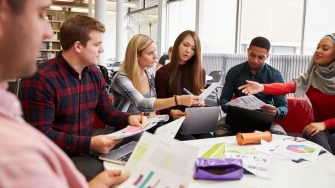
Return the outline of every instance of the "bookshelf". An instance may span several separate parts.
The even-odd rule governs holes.
[[[62,50],[59,38],[60,36],[60,30],[62,22],[63,21],[53,20],[54,16],[50,15],[48,15],[49,19],[52,29],[53,33],[51,37],[50,38],[43,41],[41,50],[40,51],[40,56],[37,60],[38,63],[40,63],[53,58]]]

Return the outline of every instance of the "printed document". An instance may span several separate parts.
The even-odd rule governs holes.
[[[129,179],[118,187],[130,188],[164,187],[178,187],[181,185],[187,187],[192,177],[193,173],[194,163],[198,150],[195,146],[191,146],[185,143],[172,139],[168,139],[160,138],[159,136],[144,132],[135,149],[126,165],[125,170],[130,173]]]
[[[316,161],[319,154],[321,150],[321,147],[311,142],[306,141],[298,142],[286,139],[282,139],[284,140],[275,140],[271,142],[267,142],[263,140],[261,140],[261,145],[255,146],[256,149],[261,152],[264,153],[273,155],[281,159],[286,159],[297,160],[302,159],[310,161]]]
[[[174,139],[174,138],[181,126],[185,119],[185,116],[184,116],[169,123],[156,129],[155,134],[156,135],[160,136],[161,138]]]
[[[227,105],[236,106],[238,107],[247,109],[252,110],[260,109],[261,106],[265,105],[265,103],[253,95],[248,95],[250,96],[244,96],[236,98],[227,103]]]
[[[220,84],[219,82],[214,82],[216,83],[213,83],[206,89],[205,90],[202,94],[201,92],[201,95],[200,95],[203,100],[207,98]]]

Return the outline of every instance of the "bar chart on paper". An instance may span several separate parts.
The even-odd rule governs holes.
[[[154,175],[156,174],[152,171],[149,172],[149,173],[145,175],[141,174],[139,175],[133,184],[135,187],[142,188],[153,188],[158,187],[160,182],[161,182],[159,178],[157,179]]]

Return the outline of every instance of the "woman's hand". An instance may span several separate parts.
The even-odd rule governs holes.
[[[179,105],[187,106],[191,106],[200,104],[201,102],[202,101],[200,96],[190,95],[179,95],[181,96],[177,96],[177,100]]]
[[[264,85],[257,82],[246,80],[247,84],[243,85],[238,88],[238,89],[243,91],[241,92],[248,95],[256,94],[264,91]]]
[[[304,132],[308,135],[310,136],[314,136],[315,135],[321,131],[323,131],[327,128],[326,127],[324,122],[316,122],[312,123],[308,125],[304,128]]]
[[[173,110],[170,110],[170,116],[174,117],[173,118],[173,119],[177,119],[181,117],[189,115],[187,113],[180,110],[175,109],[171,109]]]

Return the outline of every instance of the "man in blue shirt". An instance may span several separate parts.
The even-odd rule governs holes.
[[[255,81],[259,83],[263,83],[284,82],[283,77],[279,71],[268,64],[264,62],[269,57],[270,44],[269,40],[263,37],[255,37],[251,42],[248,49],[248,61],[235,66],[231,68],[228,72],[226,76],[225,82],[220,99],[221,109],[225,112],[227,107],[226,104],[232,99],[233,95],[236,97],[244,96],[244,94],[237,88],[245,84],[246,84],[246,80],[250,80]],[[261,93],[254,95],[267,104],[261,107],[262,112],[273,114],[276,118],[280,119],[284,118],[288,112],[288,106],[286,97],[284,96],[267,95]],[[219,120],[219,125],[215,133],[216,136],[224,136],[233,135],[237,133],[232,130],[230,125],[225,124],[225,119]],[[286,134],[283,128],[279,125],[273,123],[270,128],[270,132],[278,134]]]

